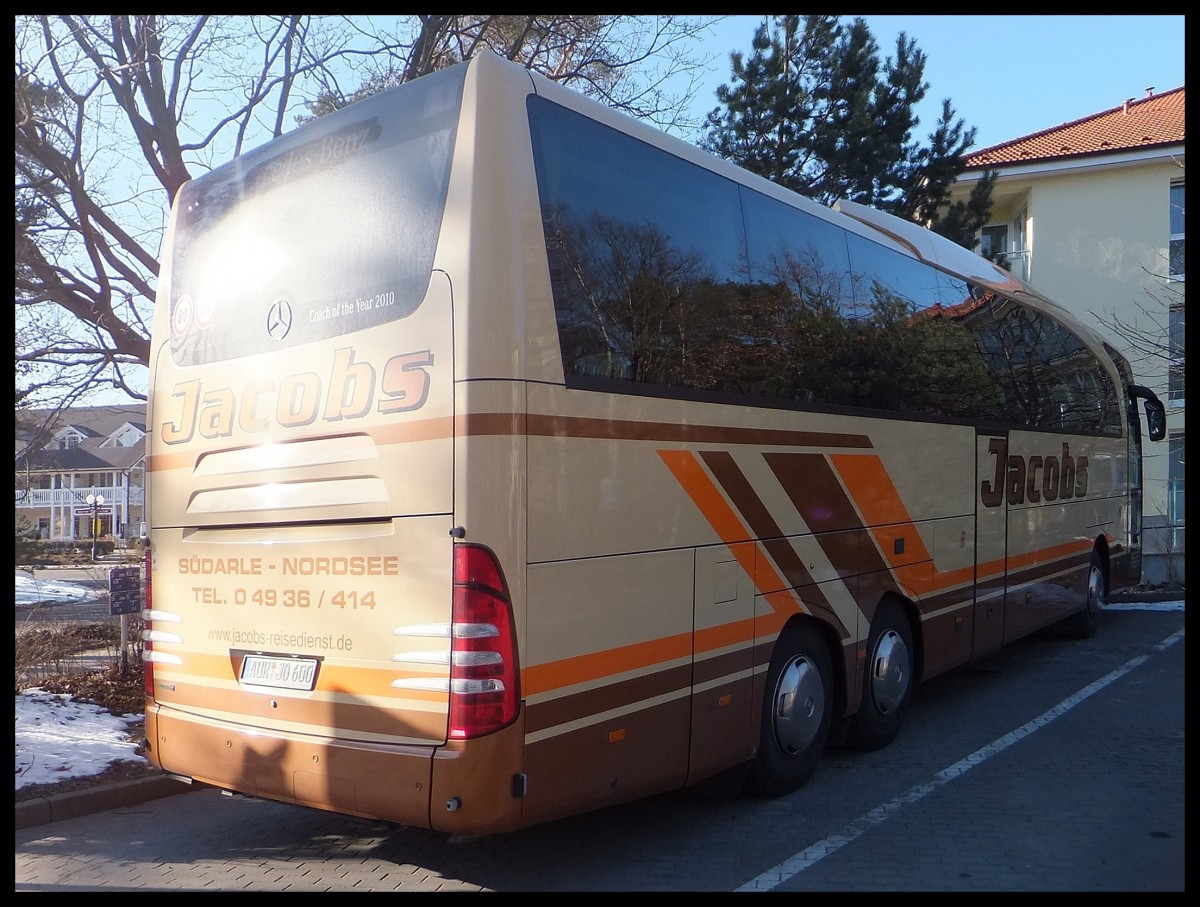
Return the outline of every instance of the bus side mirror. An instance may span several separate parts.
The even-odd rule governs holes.
[[[1128,390],[1131,402],[1137,399],[1143,399],[1147,426],[1147,435],[1151,441],[1162,441],[1166,436],[1166,424],[1165,407],[1154,392],[1143,386],[1130,383]]]
[[[1162,441],[1166,436],[1166,419],[1164,406],[1159,399],[1145,399],[1144,408],[1146,418],[1148,438],[1152,441]]]

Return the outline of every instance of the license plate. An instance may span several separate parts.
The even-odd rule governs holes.
[[[240,680],[243,684],[276,688],[303,690],[313,690],[317,663],[316,659],[305,659],[270,657],[247,655],[243,661]]]

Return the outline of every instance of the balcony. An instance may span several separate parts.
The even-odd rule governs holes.
[[[83,508],[88,507],[86,499],[89,494],[103,497],[105,509],[113,506],[122,507],[127,503],[131,507],[143,506],[144,498],[144,489],[140,486],[120,487],[104,486],[67,489],[17,489],[16,508],[41,508],[60,507]]]
[[[1009,271],[1012,275],[1023,281],[1029,282],[1029,265],[1030,253],[1027,249],[1000,253],[995,257],[995,263]]]

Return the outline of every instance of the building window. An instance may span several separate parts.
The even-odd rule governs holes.
[[[1008,227],[1004,224],[986,226],[982,229],[980,254],[985,258],[991,261],[1003,261],[1003,256],[1008,250]]]
[[[1008,270],[1021,279],[1029,279],[1029,251],[1026,244],[1026,231],[1027,211],[1023,208],[1013,220],[1006,224],[993,224],[983,228],[980,235],[980,252],[982,256]]]
[[[1184,433],[1172,433],[1169,439],[1168,509],[1168,519],[1170,526],[1172,548],[1181,549],[1183,541],[1185,505],[1184,464]]]
[[[1185,341],[1185,309],[1181,306],[1174,306],[1169,313],[1169,332],[1168,337],[1170,362],[1169,367],[1168,399],[1173,407],[1182,407],[1184,403]]]
[[[1184,261],[1185,239],[1185,188],[1183,183],[1172,183],[1170,193],[1170,231],[1169,254],[1169,275],[1171,280],[1183,280],[1185,267]]]

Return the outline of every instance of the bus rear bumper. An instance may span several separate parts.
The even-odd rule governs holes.
[[[430,780],[436,747],[353,741],[333,741],[319,736],[264,734],[251,728],[148,703],[146,714],[146,737],[150,761],[161,770],[233,792],[314,808],[424,828],[430,828]]]
[[[165,772],[237,793],[398,824],[461,835],[483,835],[514,830],[522,825],[524,777],[520,770],[523,739],[523,721],[469,743],[454,740],[441,747],[332,740],[315,735],[264,733],[255,728],[190,713],[148,700],[146,711],[146,737],[150,762]]]

